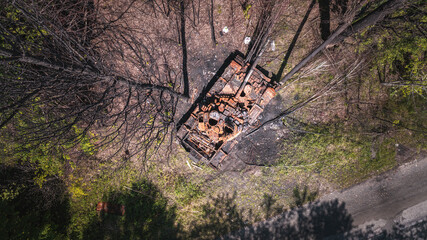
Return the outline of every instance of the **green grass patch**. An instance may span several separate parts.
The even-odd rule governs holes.
[[[204,196],[204,192],[201,190],[201,186],[200,185],[187,180],[187,179],[182,176],[178,176],[176,180],[175,181],[174,188],[174,192],[178,203],[182,205],[186,205],[190,203],[191,201],[199,198],[203,196]]]
[[[346,187],[359,182],[374,174],[372,173],[382,172],[396,166],[394,140],[392,139],[385,139],[380,145],[378,150],[375,149],[374,139],[367,136],[360,135],[354,132],[344,132],[336,127],[323,126],[310,129],[310,131],[303,134],[299,133],[284,142],[283,157],[282,155],[281,166],[287,169],[293,169],[299,171],[306,171],[319,174],[330,181],[343,187]]]

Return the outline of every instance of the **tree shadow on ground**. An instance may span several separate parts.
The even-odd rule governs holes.
[[[64,182],[57,178],[48,176],[41,186],[35,184],[34,179],[37,174],[32,164],[23,164],[15,166],[10,166],[0,163],[0,239],[58,239],[65,238],[67,227],[70,222],[70,203],[69,198],[66,192],[66,186]]]
[[[293,203],[291,206],[291,208],[304,206],[305,203],[314,201],[316,198],[318,194],[318,191],[312,192],[309,191],[307,186],[304,186],[304,190],[300,191],[298,186],[296,186],[293,190],[294,205]]]
[[[193,227],[189,234],[190,236],[187,238],[198,239],[214,239],[220,236],[244,227],[246,221],[243,216],[243,210],[238,208],[235,202],[236,196],[236,192],[232,195],[228,194],[224,194],[217,197],[212,198],[212,201],[202,206],[202,215],[201,219],[192,223]]]
[[[275,217],[269,220],[249,226],[239,231],[223,237],[220,239],[322,239],[328,236],[346,232],[350,230],[353,222],[352,218],[345,208],[345,204],[339,202],[337,200],[326,202],[316,202],[310,203],[306,206],[289,211]]]
[[[132,188],[118,192],[116,191],[110,193],[104,197],[104,201],[114,204],[125,205],[125,214],[121,216],[101,212],[89,225],[84,232],[84,239],[177,239],[177,235],[180,225],[175,225],[176,211],[175,207],[167,207],[167,200],[151,182],[145,180],[133,184]]]
[[[419,239],[427,239],[427,217],[411,224],[403,225],[398,223],[394,224],[394,225],[391,231],[381,230],[375,229],[373,225],[369,225],[364,229],[358,229],[350,231],[346,233],[336,235],[326,238],[327,240],[358,239],[365,239],[386,240],[391,239],[396,240]]]
[[[236,201],[236,192],[232,195],[226,194],[215,197],[208,203],[202,206],[202,214],[201,219],[192,223],[193,227],[187,238],[198,239],[287,239],[319,239],[328,236],[346,232],[351,229],[353,220],[345,208],[345,203],[338,203],[338,200],[327,202],[318,202],[310,203],[304,207],[300,207],[276,216],[268,220],[247,226],[248,222],[253,222],[255,219],[250,210],[246,216],[242,213],[246,210],[237,207]],[[278,214],[283,211],[283,207],[277,204],[272,195],[264,194],[263,201],[260,206],[265,214],[266,218]],[[310,192],[306,186],[302,191],[297,187],[293,191],[294,197],[295,205],[300,206],[308,201],[312,201],[317,196],[317,192]]]
[[[179,130],[182,125],[188,120],[195,109],[206,100],[206,96],[213,86],[219,79],[220,77],[231,62],[236,56],[242,56],[243,54],[237,51],[231,53],[225,60],[224,62],[215,74],[207,84],[206,87],[205,85],[197,98],[192,104],[188,111],[184,113],[184,114],[178,122],[175,129]]]
[[[285,56],[278,71],[276,75],[276,79],[273,79],[277,82],[280,82],[282,76],[291,54],[301,33],[304,26],[307,21],[310,14],[316,2],[316,0],[312,0],[306,12],[304,17],[299,26],[289,46]]]
[[[320,24],[321,36],[322,40],[326,41],[330,35],[330,1],[328,0],[319,0],[319,4],[320,20],[321,20]]]
[[[392,230],[387,232],[386,230],[379,228],[374,228],[374,225],[370,225],[362,229],[352,227],[353,220],[351,216],[347,211],[345,207],[345,203],[337,200],[311,202],[305,205],[302,205],[316,197],[317,192],[309,192],[306,186],[301,192],[297,186],[294,190],[294,195],[295,207],[291,210],[264,221],[242,228],[240,230],[224,236],[218,232],[217,238],[222,239],[324,239],[331,240],[354,239],[370,239],[381,240],[394,239],[398,240],[409,239],[427,239],[427,217],[410,224],[403,225],[398,223],[394,224]],[[266,196],[262,206],[270,206],[274,205],[274,199],[270,196]],[[236,219],[242,221],[241,215]],[[227,205],[233,205],[232,202]]]
[[[263,200],[261,204],[261,208],[262,208],[265,214],[265,218],[267,219],[271,217],[272,216],[279,214],[282,212],[283,212],[283,206],[277,205],[276,202],[277,200],[273,198],[274,197],[270,194],[264,194],[263,196]]]

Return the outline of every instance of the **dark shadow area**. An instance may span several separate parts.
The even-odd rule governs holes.
[[[231,62],[236,56],[239,56],[243,58],[244,56],[241,52],[236,50],[227,57],[224,62],[221,66],[216,73],[208,83],[207,85],[203,87],[203,89],[197,98],[186,113],[184,114],[178,122],[176,126],[177,130],[179,130],[182,125],[186,122],[191,115],[191,114],[195,109],[198,106],[205,103],[205,102],[210,100],[206,98],[207,93],[208,93],[219,78],[223,74],[225,70]],[[263,74],[267,76],[271,75],[271,73],[259,66],[255,67]],[[275,76],[271,77],[274,78]]]
[[[313,202],[303,207],[286,212],[269,220],[252,225],[230,235],[222,237],[221,239],[322,239],[328,236],[335,235],[349,231],[352,227],[353,220],[351,216],[347,211],[345,207],[345,203],[341,203],[336,200],[325,202]]]
[[[412,224],[406,225],[396,224],[392,227],[391,231],[381,230],[374,229],[372,225],[367,226],[366,229],[360,230],[354,230],[350,232],[333,236],[326,238],[328,240],[359,239],[391,240],[389,239],[398,240],[423,239],[427,239],[427,217]]]
[[[217,231],[217,239],[323,239],[333,240],[354,239],[366,239],[385,240],[392,239],[396,240],[411,239],[427,239],[427,217],[405,225],[399,223],[395,223],[390,231],[370,225],[363,228],[353,228],[353,219],[346,209],[344,202],[339,202],[338,199],[327,201],[317,201],[302,205],[306,202],[316,198],[318,192],[309,192],[307,186],[301,191],[297,186],[293,191],[294,206],[298,206],[289,211],[280,214],[265,221],[259,222],[241,229],[228,235],[221,235],[224,231]],[[215,228],[215,224],[224,224],[227,222],[220,220],[223,215],[210,209],[217,217],[213,219],[209,218],[211,228]],[[264,197],[264,203],[260,206],[270,210],[274,203],[274,199],[268,195]],[[241,214],[227,221],[245,223]],[[233,206],[233,202],[227,202],[227,206]],[[226,201],[234,200],[232,197]],[[238,228],[238,225],[233,226]],[[210,226],[206,224],[203,226]]]
[[[236,56],[243,56],[243,54],[238,51],[234,51],[236,52],[231,53],[226,59],[223,64],[212,78],[208,83],[203,89],[195,101],[189,109],[182,117],[178,122],[176,126],[177,126],[177,130],[179,130],[182,124],[186,122],[191,115],[191,113],[195,110],[198,105],[203,103],[204,100],[206,100],[206,94],[208,93],[215,83],[224,72],[227,67]]]
[[[67,227],[70,222],[70,204],[65,185],[63,181],[53,177],[47,177],[41,187],[33,181],[36,175],[35,170],[31,164],[23,164],[16,166],[8,166],[0,163],[0,188],[1,192],[0,201],[0,239],[60,239],[65,238]]]
[[[235,192],[232,196],[227,194],[215,197],[209,202],[202,206],[202,215],[200,219],[192,223],[193,227],[186,238],[197,239],[304,239],[321,239],[328,236],[344,233],[350,230],[353,222],[352,218],[345,208],[345,204],[335,200],[328,202],[314,202],[281,214],[268,220],[247,226],[248,221],[257,221],[250,210],[246,216],[242,215],[245,210],[237,207]],[[261,205],[267,216],[271,216],[279,213],[283,209],[275,203],[274,198],[270,195],[266,194]],[[296,200],[307,199],[316,196],[317,193],[311,193],[305,188],[297,194]],[[223,236],[239,229],[240,230],[229,235]]]
[[[330,8],[329,3],[330,5],[330,0],[319,0],[319,5],[320,19],[321,23],[320,21],[321,38],[325,41],[327,40],[330,35]]]
[[[187,49],[185,31],[185,6],[184,1],[181,1],[180,5],[181,31],[181,41],[182,45],[183,63],[182,62],[183,69],[183,76],[184,92],[184,96],[189,97],[189,80],[188,76],[187,59]]]
[[[188,238],[197,239],[214,239],[218,237],[241,228],[244,227],[245,221],[242,214],[243,210],[237,208],[235,201],[236,193],[232,195],[226,194],[216,197],[212,198],[212,201],[202,206],[202,219],[192,224],[194,226],[190,232]]]
[[[330,4],[331,4],[331,11],[336,14],[340,15],[344,15],[347,11],[348,7],[348,0],[332,0]]]
[[[259,133],[250,137],[243,138],[243,135],[239,136],[235,140],[239,141],[233,149],[230,155],[235,159],[242,161],[246,166],[271,166],[277,163],[276,159],[280,150],[280,146],[278,143],[270,141],[275,136],[275,132],[271,131],[259,131]],[[223,170],[224,169],[229,169],[233,166],[224,166]]]
[[[227,57],[224,62],[221,66],[216,73],[208,83],[207,85],[203,87],[203,89],[197,98],[186,113],[184,114],[178,122],[175,129],[179,130],[182,125],[186,122],[196,108],[196,107],[205,103],[209,100],[206,96],[216,82],[221,76],[232,60],[236,58],[236,56],[240,56],[242,59],[244,56],[241,52],[236,50]],[[266,76],[270,76],[272,74],[260,66],[256,66],[256,67],[260,72]],[[275,76],[273,75],[272,80]]]
[[[167,199],[163,197],[159,191],[151,182],[145,181],[133,184],[131,189],[124,190],[120,192],[110,192],[103,200],[110,203],[125,206],[125,212],[124,216],[120,216],[101,212],[86,228],[83,239],[178,239],[177,234],[180,227],[175,225],[176,212],[175,207],[167,207]]]
[[[215,1],[211,0],[209,5],[208,10],[209,23],[211,31],[212,47],[215,48],[217,44],[217,41],[215,36],[214,19],[214,2]]]
[[[270,217],[281,213],[282,211],[283,213],[283,207],[281,206],[276,205],[276,201],[271,194],[264,194],[263,197],[263,201],[261,204],[261,208],[262,206],[264,213],[265,211],[265,217],[266,219],[270,218]]]
[[[244,171],[245,168],[249,166],[273,166],[278,163],[280,152],[283,147],[280,141],[271,141],[279,137],[283,137],[280,132],[283,128],[283,124],[277,121],[274,125],[274,129],[268,128],[260,130],[253,134],[247,135],[245,132],[234,139],[238,142],[231,151],[227,159],[221,167],[221,170],[228,171]],[[276,95],[265,108],[259,118],[261,125],[267,120],[275,117],[277,112],[283,111],[283,106],[290,99],[283,99],[280,95]],[[247,132],[251,132],[250,128]]]
[[[299,26],[296,33],[295,34],[283,60],[275,78],[273,80],[280,83],[281,77],[286,66],[290,56],[295,46],[300,34],[302,31],[303,27],[308,19],[309,16],[316,2],[316,0],[312,0],[312,1],[309,6],[304,17]]]
[[[300,191],[298,186],[296,186],[293,190],[294,205],[290,207],[300,207],[304,205],[306,203],[314,201],[317,197],[318,193],[317,191],[313,192],[309,192],[308,187],[306,186],[303,187],[305,188],[301,191]]]

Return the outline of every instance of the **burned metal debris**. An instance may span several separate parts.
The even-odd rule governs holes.
[[[114,204],[107,202],[98,202],[96,209],[96,211],[100,212],[104,212],[123,216],[125,213],[125,207],[124,205]]]
[[[269,78],[262,73],[259,69],[253,68],[252,74],[247,75],[250,70],[249,64],[244,65],[242,57],[236,56],[225,69],[223,73],[208,92],[203,100],[198,105],[184,124],[179,128],[177,136],[185,149],[190,152],[190,158],[196,163],[201,161],[215,168],[219,168],[222,163],[232,148],[238,142],[234,140],[239,134],[258,124],[258,116],[263,112],[264,108],[275,95],[274,85]]]

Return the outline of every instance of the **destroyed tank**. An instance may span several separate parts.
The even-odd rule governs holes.
[[[178,130],[177,136],[184,148],[190,153],[189,156],[195,164],[201,162],[215,168],[219,168],[233,147],[237,142],[236,138],[242,133],[259,125],[258,117],[263,112],[264,108],[276,94],[272,80],[255,67],[251,72],[249,64],[244,65],[243,60],[240,56],[236,56],[225,69],[223,73],[204,97],[191,113],[189,118],[182,124]],[[250,76],[246,79],[248,72]]]

